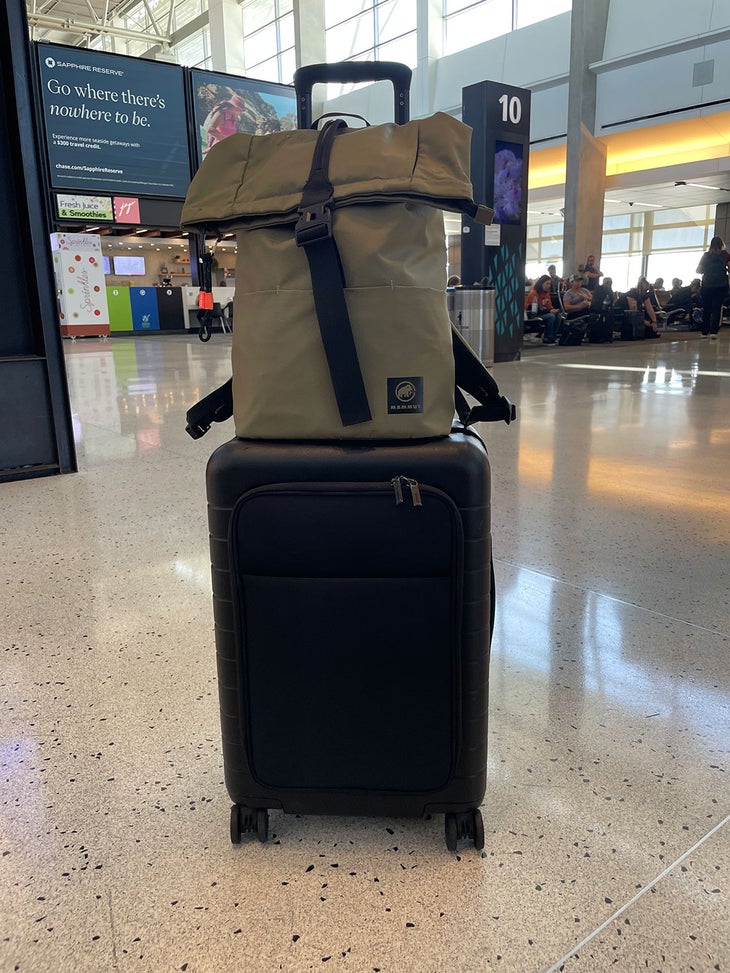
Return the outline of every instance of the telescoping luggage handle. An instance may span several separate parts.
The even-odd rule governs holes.
[[[297,100],[298,124],[300,128],[310,128],[312,124],[312,89],[316,83],[363,83],[384,80],[392,82],[394,92],[394,119],[397,124],[405,124],[409,119],[410,91],[412,72],[408,66],[399,62],[386,61],[368,62],[348,62],[310,64],[299,68],[294,72],[294,83]]]

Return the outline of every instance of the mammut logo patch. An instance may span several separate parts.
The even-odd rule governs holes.
[[[416,414],[423,413],[423,377],[398,377],[387,379],[388,387],[388,414]]]

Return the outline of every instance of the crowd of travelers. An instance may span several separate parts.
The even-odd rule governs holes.
[[[671,288],[665,289],[663,277],[656,279],[652,285],[644,275],[638,279],[636,286],[622,293],[614,291],[612,278],[603,275],[592,254],[567,279],[559,277],[553,264],[534,282],[529,282],[525,299],[525,333],[540,333],[544,344],[580,343],[586,335],[590,340],[610,341],[616,332],[633,337],[660,338],[660,330],[684,325],[689,330],[700,330],[701,337],[716,340],[722,321],[723,309],[730,310],[730,256],[722,239],[715,236],[697,266],[698,276],[687,285],[679,278],[673,278]],[[643,335],[635,333],[643,322]]]

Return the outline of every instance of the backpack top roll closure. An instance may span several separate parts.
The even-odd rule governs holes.
[[[442,112],[428,118],[415,120],[402,125],[388,124],[348,130],[337,139],[332,151],[329,172],[334,207],[383,202],[413,201],[456,212],[465,212],[479,223],[491,223],[492,209],[474,204],[469,171],[471,128]],[[212,147],[191,183],[183,209],[181,228],[201,233],[252,229],[297,222],[303,189],[310,171],[318,133],[309,129],[259,135],[235,134]]]

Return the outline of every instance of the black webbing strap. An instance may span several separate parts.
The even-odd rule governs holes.
[[[483,421],[503,421],[508,424],[516,418],[516,408],[506,397],[500,394],[496,382],[459,333],[452,328],[452,342],[454,350],[456,384],[455,393],[456,412],[464,426]],[[186,414],[186,430],[193,439],[199,439],[209,430],[212,423],[225,421],[233,415],[232,378],[190,408]],[[481,403],[473,407],[469,405],[463,393],[462,388]]]
[[[516,407],[505,396],[501,395],[496,382],[478,357],[452,324],[452,343],[455,367],[455,407],[461,421],[466,427],[477,422],[503,421],[508,424],[516,418]],[[479,405],[471,407],[462,393],[462,389],[478,400]]]
[[[343,120],[327,122],[320,132],[315,148],[309,177],[303,192],[295,234],[297,245],[303,247],[308,260],[319,328],[342,424],[347,427],[372,419],[344,293],[344,277],[340,259],[332,232],[332,214],[333,188],[328,175],[329,161],[335,137],[347,126]]]
[[[194,439],[198,439],[205,435],[213,422],[223,422],[233,416],[232,378],[225,383],[207,395],[188,410],[186,414],[186,432]]]

